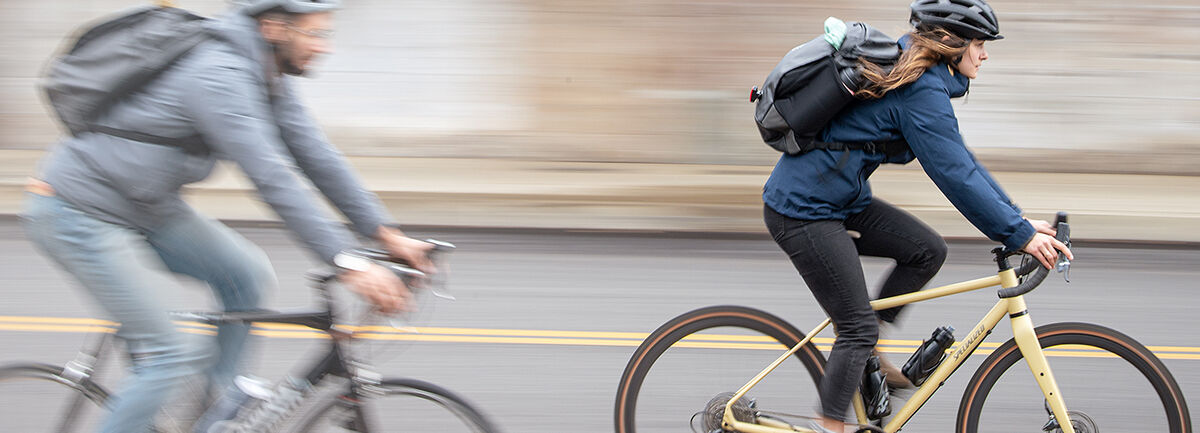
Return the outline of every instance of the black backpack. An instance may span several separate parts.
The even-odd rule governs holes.
[[[54,112],[71,134],[77,136],[85,132],[98,132],[149,143],[180,146],[190,150],[202,145],[198,137],[178,138],[161,137],[130,131],[115,130],[94,125],[94,121],[119,99],[143,87],[194,47],[213,36],[204,18],[181,9],[169,7],[147,6],[129,10],[85,29],[68,50],[52,59],[46,76],[41,84]]]
[[[883,152],[907,145],[903,140],[861,143],[830,143],[814,141],[816,134],[845,107],[856,98],[852,95],[866,82],[858,63],[860,57],[889,70],[900,56],[900,49],[897,43],[885,34],[863,23],[851,22],[846,24],[845,38],[837,49],[822,36],[796,47],[786,54],[769,74],[761,87],[753,87],[749,101],[756,103],[755,118],[762,139],[775,150],[793,155],[800,154],[816,149],[864,149]]]

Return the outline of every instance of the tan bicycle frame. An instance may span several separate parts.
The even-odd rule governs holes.
[[[893,413],[893,419],[883,427],[884,432],[895,433],[913,416],[945,381],[969,356],[1007,313],[1012,325],[1014,338],[1057,420],[1068,420],[1067,409],[1038,340],[1023,296],[1000,300],[950,353],[947,357],[903,406]],[[804,339],[773,362],[739,390],[726,405],[723,421],[723,429],[745,433],[816,433],[810,429],[764,418],[757,423],[742,422],[734,419],[732,406],[763,379],[829,325],[831,321],[827,318],[806,335]],[[870,302],[875,311],[996,286],[1007,288],[1016,286],[1018,282],[1014,271],[1010,269],[999,272],[996,276],[967,281]],[[868,423],[861,397],[856,393],[854,400],[854,407],[860,425]],[[1068,421],[1059,425],[1065,433],[1074,433],[1073,427]]]

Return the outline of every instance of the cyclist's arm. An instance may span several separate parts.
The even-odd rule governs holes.
[[[331,263],[338,252],[358,245],[349,230],[325,210],[308,188],[295,169],[295,163],[286,152],[272,119],[270,106],[261,74],[244,62],[226,62],[199,69],[194,78],[195,85],[185,90],[184,99],[198,130],[211,150],[220,158],[231,160],[238,164],[255,186],[260,196],[283,220],[291,231],[295,233],[326,263]]]
[[[380,240],[379,232],[382,226],[391,219],[376,194],[366,189],[341,152],[331,144],[291,88],[290,77],[285,77],[284,82],[280,84],[276,101],[276,118],[283,141],[303,172],[313,183],[351,222],[361,235]]]
[[[1007,248],[1020,249],[1034,236],[1034,229],[1011,204],[1011,200],[1000,190],[991,177],[975,160],[963,142],[948,94],[945,90],[926,86],[922,88],[913,88],[905,94],[899,118],[901,131],[927,174],[956,208],[978,229],[993,240],[1004,243]]]
[[[1004,201],[1019,214],[1023,214],[1024,212],[1016,203],[1012,201],[1005,191],[994,178],[988,170],[978,160],[975,156],[968,151],[976,166],[976,168],[984,177],[1003,201]]]

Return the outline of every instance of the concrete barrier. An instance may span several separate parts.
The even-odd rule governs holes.
[[[819,34],[825,16],[866,21],[898,37],[907,28],[907,1],[789,2],[758,0],[720,2],[637,1],[633,2],[577,1],[449,2],[357,0],[339,14],[335,54],[323,61],[314,80],[301,79],[301,87],[321,124],[403,221],[432,224],[657,230],[758,231],[758,192],[777,155],[758,140],[746,96],[786,50]],[[1006,39],[987,45],[990,55],[968,97],[955,105],[965,139],[1025,208],[1040,216],[1062,208],[1078,215],[1077,235],[1098,239],[1200,241],[1200,230],[1195,230],[1200,144],[1200,60],[1194,48],[1200,37],[1200,7],[1184,0],[1056,2],[995,0]],[[0,41],[6,42],[0,75],[0,212],[16,212],[21,179],[35,172],[33,162],[59,133],[36,92],[36,79],[47,58],[79,23],[139,2],[124,0],[68,0],[49,2],[5,2],[0,8]],[[873,184],[878,195],[910,209],[951,235],[976,236],[915,167],[893,167],[878,173]],[[253,203],[247,185],[224,175],[191,189],[197,204],[220,217],[273,218]],[[224,8],[224,0],[177,0],[179,5],[212,15]]]

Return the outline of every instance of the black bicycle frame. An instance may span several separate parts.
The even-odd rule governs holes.
[[[349,341],[352,336],[352,331],[338,329],[334,326],[333,309],[333,300],[325,288],[335,275],[331,273],[321,273],[310,276],[319,290],[324,308],[319,310],[309,309],[290,311],[261,310],[242,312],[216,313],[174,313],[176,317],[195,320],[211,325],[238,323],[281,323],[298,325],[322,331],[329,335],[331,339],[327,353],[314,363],[304,376],[308,383],[315,385],[330,375],[350,379],[348,392],[338,399],[338,404],[351,406],[356,416],[348,427],[363,433],[369,432],[360,403],[360,384],[355,380],[350,368],[351,361],[345,354],[344,342]]]

